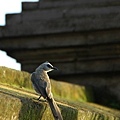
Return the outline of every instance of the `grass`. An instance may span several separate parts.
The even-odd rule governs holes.
[[[67,83],[63,82],[56,82],[55,80],[51,80],[52,88],[53,95],[57,98],[63,99],[71,101],[80,102],[93,102],[94,100],[93,94],[92,93],[92,89],[90,88],[88,88],[84,86],[80,86]],[[32,86],[30,78],[30,74],[26,72],[21,72],[16,70],[5,68],[7,67],[0,67],[0,83],[3,84],[12,86],[18,88],[27,90],[32,91],[34,91]]]

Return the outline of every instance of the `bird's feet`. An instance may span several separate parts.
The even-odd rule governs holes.
[[[36,99],[40,101],[41,96],[39,96],[39,98]]]
[[[43,102],[47,102],[47,100],[45,99],[41,100],[43,99],[39,99],[42,97],[40,95],[38,99],[37,97],[37,100]]]

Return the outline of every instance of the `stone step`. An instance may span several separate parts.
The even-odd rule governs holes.
[[[120,18],[119,13],[120,15],[120,6],[108,6],[84,8],[81,8],[77,3],[73,3],[76,4],[72,6],[72,4],[69,6],[63,6],[47,9],[41,9],[31,10],[31,12],[25,11],[24,10],[21,14],[7,15],[7,24],[2,31],[2,37],[3,35],[7,37],[8,36],[32,35],[45,34],[59,33],[66,32],[81,31],[98,30],[107,29],[120,28],[119,20]]]
[[[29,2],[23,2],[22,6],[23,10],[24,11],[33,10],[37,8],[42,9],[52,9],[61,7],[65,8],[63,7],[70,7],[72,8],[78,6],[81,8],[85,8],[98,7],[108,7],[108,5],[111,6],[119,6],[120,4],[120,2],[116,0],[103,0],[99,1],[93,0],[92,1],[86,0],[75,0],[77,1],[68,0],[64,1],[60,0],[44,0],[46,1],[39,0],[39,2],[33,2],[35,3]]]
[[[7,120],[15,119],[22,119],[28,120],[33,119],[31,120],[36,120],[40,118],[42,120],[46,120],[49,118],[50,120],[54,120],[53,116],[52,115],[51,111],[47,103],[43,102],[39,102],[31,99],[28,97],[21,96],[17,94],[10,93],[10,92],[8,93],[4,91],[3,93],[1,90],[0,95],[0,108],[1,106],[0,117],[2,119],[9,119]],[[92,106],[89,104],[82,103],[76,104],[69,103],[65,104],[66,103],[60,103],[59,101],[58,107],[59,105],[63,118],[63,119],[68,120],[70,119],[75,120],[84,120],[82,119],[89,120],[93,119],[97,120],[100,119],[107,120],[105,119],[114,120],[119,120],[120,118],[119,111],[115,110],[112,110],[108,108],[109,109],[105,110],[107,108],[101,107],[99,105],[98,109],[96,106]],[[7,99],[7,103],[5,102]],[[3,113],[4,110],[4,115]],[[8,109],[5,109],[6,108]]]
[[[34,10],[39,8],[39,2],[22,2],[22,11],[29,11]]]
[[[23,58],[28,58],[25,60],[30,60],[28,59],[34,60],[38,58],[39,59],[45,58],[49,58],[54,59],[55,56],[57,56],[56,60],[60,58],[73,58],[73,60],[78,60],[79,58],[82,62],[82,60],[86,61],[93,60],[97,60],[101,59],[100,60],[104,59],[104,60],[117,58],[118,57],[119,59],[120,51],[120,43],[110,43],[112,44],[91,45],[87,46],[89,45],[83,46],[82,45],[76,46],[63,47],[51,48],[47,48],[46,46],[46,49],[43,48],[27,50],[27,49],[22,50],[18,50],[14,51],[14,48],[9,55],[13,57],[14,56],[16,56],[16,59],[19,59],[21,61],[25,59]],[[19,57],[22,56],[21,58]]]
[[[39,101],[39,102],[33,98],[33,97],[37,96],[35,94],[29,91],[31,89],[30,78],[28,73],[14,70],[3,67],[0,67],[0,78],[1,76],[0,83],[0,110],[0,119],[6,119],[10,120],[12,119],[31,120],[29,119],[36,120],[40,119],[43,120],[49,120],[47,119],[53,120],[53,117],[50,109],[47,103],[45,102]],[[68,119],[77,120],[92,120],[92,119],[96,120],[100,119],[105,120],[107,119],[112,120],[119,120],[120,118],[119,110],[117,110],[101,106],[96,104],[84,102],[80,102],[80,98],[84,99],[87,99],[84,97],[82,98],[84,92],[87,96],[89,91],[90,93],[90,88],[87,92],[86,89],[82,86],[78,86],[62,82],[60,82],[52,81],[52,85],[54,89],[53,91],[56,97],[58,97],[58,95],[61,95],[61,98],[57,98],[57,103],[61,111],[64,120],[70,120]],[[78,100],[79,102],[75,102],[77,96]],[[66,98],[63,101],[62,97]],[[81,91],[83,92],[81,95]],[[75,88],[73,89],[70,88]],[[73,100],[74,102],[71,101]]]
[[[33,66],[36,67],[40,63],[47,60],[53,62],[51,63],[56,63],[57,67],[58,65],[62,71],[62,74],[71,74],[82,73],[80,74],[87,73],[102,72],[106,72],[119,71],[120,69],[119,70],[120,48],[120,43],[109,43],[105,44],[91,45],[88,46],[87,44],[82,46],[82,45],[71,47],[63,47],[51,48],[43,46],[45,48],[33,49],[29,50],[25,49],[21,50],[22,49],[16,50],[14,49],[9,52],[8,50],[8,55],[12,56],[13,58],[15,55],[16,59],[25,67],[22,67],[23,70],[27,70],[30,72],[35,68],[30,69],[31,67],[29,66]],[[64,66],[66,66],[66,70],[65,71]]]
[[[118,14],[120,13],[119,8],[120,10],[120,6],[101,7],[95,8],[94,7],[90,8],[80,8],[79,6],[77,7],[71,6],[72,8],[64,6],[66,7],[64,9],[63,7],[59,8],[43,9],[44,10],[40,9],[41,10],[37,9],[30,12],[28,11],[23,11],[20,15],[23,23],[34,21],[38,22],[38,21],[42,23],[44,20],[49,21],[47,20],[51,21],[54,20],[54,21],[59,19],[59,21],[63,21],[61,20],[64,19],[67,21],[68,19],[71,20],[69,19],[75,20],[79,19],[82,22],[81,20],[85,20],[85,18],[87,22],[88,21],[92,19],[93,20],[94,18],[94,22],[98,20],[98,18],[101,20],[107,19],[108,16],[110,20],[111,19],[113,18],[111,17],[116,17],[113,20],[115,19],[117,21],[119,19],[119,15]],[[78,24],[77,22],[76,24]]]
[[[73,75],[78,74],[82,75],[83,74],[87,74],[85,75],[92,73],[92,74],[95,73],[93,74],[100,73],[105,73],[110,72],[108,73],[114,72],[112,73],[117,72],[119,72],[120,70],[120,59],[108,60],[104,60],[84,61],[76,60],[78,61],[63,61],[59,60],[59,62],[57,62],[53,60],[47,59],[48,60],[60,69],[59,71],[52,73],[52,75],[57,76],[55,75],[61,76],[73,74]],[[27,61],[21,61],[22,65],[22,70],[29,71],[29,72],[33,72],[36,67],[40,65],[40,63],[44,62],[45,61],[47,60],[45,59],[41,59],[43,60],[37,59],[39,60]]]
[[[53,34],[43,35],[22,37],[24,36],[18,37],[11,37],[7,38],[7,37],[3,39],[3,37],[0,41],[0,48],[9,52],[9,50],[18,50],[25,49],[23,50],[29,49],[27,50],[34,49],[42,49],[53,48],[66,47],[81,46],[98,45],[104,45],[109,44],[109,45],[114,43],[115,44],[119,44],[120,42],[120,30],[118,29],[114,30],[99,31],[83,32],[69,33]],[[12,45],[11,47],[11,43],[12,41]]]

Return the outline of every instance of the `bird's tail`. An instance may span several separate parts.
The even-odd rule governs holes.
[[[50,106],[52,112],[55,120],[63,120],[63,118],[61,114],[61,112],[54,99],[53,98],[49,99],[50,98],[47,99]]]

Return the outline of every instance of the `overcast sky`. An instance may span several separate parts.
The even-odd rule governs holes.
[[[5,14],[8,13],[20,13],[21,11],[21,2],[25,1],[28,2],[28,1],[32,2],[39,1],[37,0],[0,0],[0,25],[5,25]]]
[[[21,2],[26,1],[26,2],[29,1],[33,1],[31,2],[37,1],[39,0],[0,0],[0,26],[4,26],[5,24],[5,14],[8,13],[20,13],[21,11]],[[21,65],[18,63],[16,63],[16,60],[6,55],[6,52],[0,50],[0,59],[1,57],[0,62],[0,66],[4,66],[15,69],[20,70],[21,69]]]

